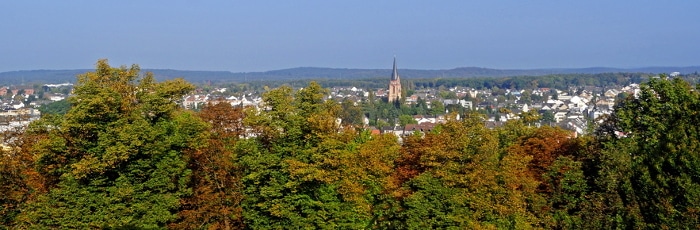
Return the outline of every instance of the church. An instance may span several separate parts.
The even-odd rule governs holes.
[[[389,83],[388,96],[388,102],[400,101],[402,95],[400,78],[397,71],[396,58],[394,57],[393,69],[392,72],[391,79]]]

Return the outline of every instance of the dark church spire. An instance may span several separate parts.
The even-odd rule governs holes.
[[[399,78],[399,76],[397,70],[396,59],[394,56],[393,69],[391,79],[392,80],[398,80]]]

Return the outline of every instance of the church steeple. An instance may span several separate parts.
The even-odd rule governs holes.
[[[394,56],[393,67],[391,79],[392,81],[395,80],[399,80],[399,76],[397,70],[396,59]]]
[[[401,99],[402,91],[401,87],[400,78],[397,71],[396,58],[394,57],[393,67],[391,79],[389,83],[388,101],[391,102],[397,101]]]

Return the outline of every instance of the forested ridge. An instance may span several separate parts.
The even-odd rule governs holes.
[[[361,69],[339,68],[300,67],[295,68],[256,72],[205,71],[162,69],[145,69],[153,74],[154,78],[161,80],[167,80],[177,78],[183,78],[188,81],[196,84],[207,83],[232,83],[241,84],[245,83],[254,85],[261,84],[267,84],[272,81],[274,85],[290,82],[292,84],[314,80],[326,82],[326,85],[344,84],[341,86],[354,85],[366,85],[368,81],[372,82],[376,79],[381,78],[381,85],[385,84],[386,76],[390,76],[392,69]],[[597,77],[607,78],[611,75],[623,76],[636,75],[645,75],[676,72],[696,75],[700,70],[700,66],[674,67],[619,68],[608,68],[602,67],[582,68],[528,69],[496,69],[476,67],[463,67],[451,69],[432,70],[410,69],[401,69],[401,78],[405,80],[412,79],[429,82],[439,79],[445,80],[449,83],[455,78],[457,82],[472,78],[478,78],[482,81],[492,79],[517,77],[519,80],[523,77],[531,78],[546,77],[544,78]],[[84,69],[73,69],[71,70],[29,70],[0,72],[0,83],[13,85],[31,83],[53,83],[74,82],[76,75],[90,70]]]
[[[0,153],[0,229],[153,229],[162,228],[185,229],[607,229],[696,229],[700,227],[700,95],[694,86],[679,78],[652,78],[642,84],[640,94],[627,97],[617,105],[613,114],[591,129],[590,135],[575,137],[568,131],[547,126],[533,127],[515,119],[498,128],[487,128],[479,113],[452,114],[450,120],[424,135],[409,135],[400,142],[393,134],[374,135],[367,130],[337,120],[347,108],[335,101],[325,99],[328,91],[313,81],[298,91],[285,85],[263,93],[264,107],[260,109],[235,107],[227,103],[212,103],[197,112],[182,109],[177,102],[195,87],[181,79],[156,82],[151,74],[141,74],[138,66],[114,68],[101,59],[95,71],[79,75],[70,102],[72,106],[64,115],[44,116],[21,132],[7,133],[3,137],[10,146]]]

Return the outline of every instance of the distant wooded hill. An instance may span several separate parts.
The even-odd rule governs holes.
[[[391,69],[356,69],[334,68],[300,67],[296,68],[258,72],[253,72],[207,71],[194,71],[163,69],[146,69],[142,70],[153,72],[158,80],[163,80],[181,77],[193,83],[209,82],[241,82],[283,80],[319,79],[361,79],[383,77],[389,77]],[[402,78],[418,78],[422,79],[435,78],[460,78],[483,77],[532,76],[539,76],[553,74],[587,74],[623,72],[646,73],[669,73],[673,72],[688,73],[694,73],[700,71],[700,66],[691,66],[689,67],[650,67],[625,69],[621,68],[608,68],[604,67],[582,68],[534,69],[495,69],[475,67],[466,67],[444,70],[433,70],[399,69],[399,73]],[[35,70],[0,72],[0,84],[42,83],[75,82],[75,76],[93,70],[85,69],[78,69],[74,70]]]

